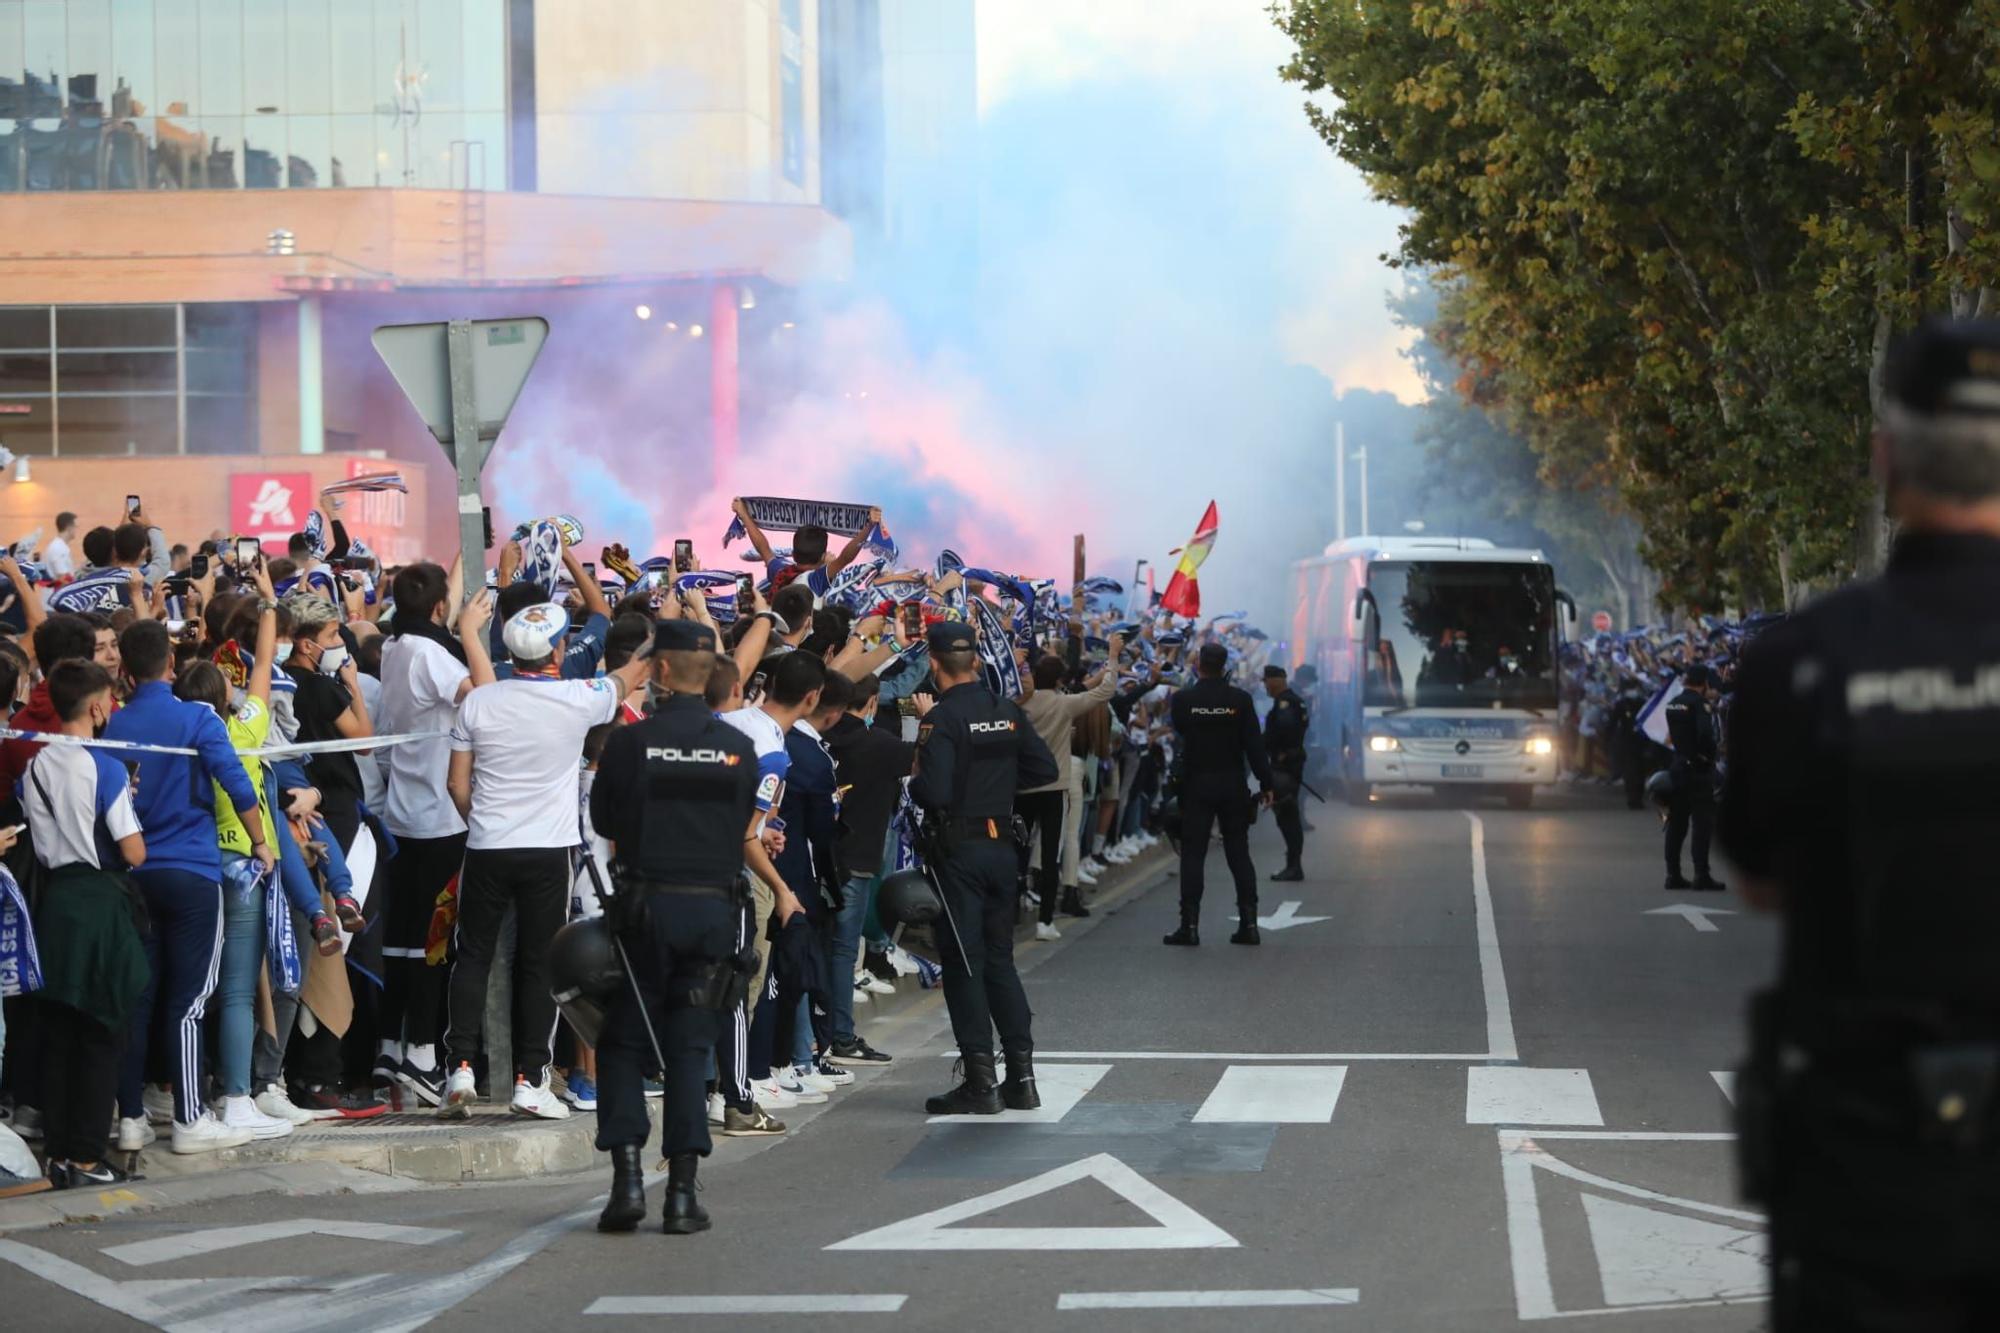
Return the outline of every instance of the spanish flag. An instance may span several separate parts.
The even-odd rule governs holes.
[[[1198,616],[1200,603],[1197,573],[1213,546],[1218,530],[1219,522],[1216,504],[1211,500],[1191,540],[1177,552],[1180,557],[1177,567],[1161,597],[1161,606],[1175,614],[1188,617]]]

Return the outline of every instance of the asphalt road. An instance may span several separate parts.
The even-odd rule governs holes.
[[[949,1081],[941,1009],[902,1026],[894,1067],[872,1073],[786,1139],[717,1159],[703,1175],[716,1230],[696,1238],[600,1237],[592,1229],[599,1179],[298,1199],[258,1196],[0,1240],[0,1300],[52,1330],[125,1327],[338,1329],[614,1326],[678,1315],[677,1325],[729,1327],[724,1315],[817,1312],[793,1322],[938,1328],[1496,1330],[1560,1318],[1576,1329],[1748,1330],[1762,1326],[1762,1224],[1735,1196],[1726,1075],[1740,1055],[1745,997],[1772,972],[1775,930],[1728,896],[1663,893],[1654,820],[1592,794],[1575,792],[1528,812],[1392,797],[1363,810],[1313,807],[1306,883],[1261,886],[1268,927],[1260,950],[1229,946],[1229,877],[1213,855],[1201,949],[1162,948],[1175,914],[1175,880],[1166,874],[1055,944],[1024,947],[1046,1107],[1039,1117],[927,1123],[921,1099]],[[1252,838],[1262,876],[1279,862],[1268,819]],[[1734,915],[1657,914],[1679,903]]]

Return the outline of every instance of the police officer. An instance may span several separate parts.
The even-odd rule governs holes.
[[[1307,703],[1288,685],[1286,668],[1272,663],[1263,669],[1263,685],[1272,703],[1265,720],[1264,743],[1272,770],[1273,808],[1276,822],[1284,842],[1286,865],[1270,877],[1275,882],[1295,882],[1304,879],[1301,864],[1304,831],[1300,808],[1301,789],[1306,759],[1306,735],[1310,723]]]
[[[1725,887],[1711,876],[1709,854],[1716,813],[1716,768],[1720,747],[1720,734],[1711,704],[1716,692],[1716,677],[1706,665],[1689,665],[1683,676],[1683,689],[1666,707],[1667,727],[1674,751],[1670,769],[1675,783],[1665,830],[1666,889],[1720,891]],[[1691,885],[1681,874],[1681,850],[1692,827],[1692,855],[1696,877]]]
[[[1181,741],[1179,785],[1183,827],[1180,855],[1180,926],[1162,941],[1169,945],[1198,946],[1199,911],[1204,889],[1204,867],[1211,828],[1219,824],[1226,859],[1235,882],[1239,924],[1231,943],[1259,945],[1255,875],[1247,840],[1253,803],[1243,775],[1246,761],[1260,784],[1260,800],[1271,802],[1273,776],[1249,694],[1226,680],[1227,648],[1212,642],[1198,650],[1196,683],[1175,693],[1171,707],[1172,724]]]
[[[712,1150],[703,1085],[723,1014],[733,1007],[746,974],[740,881],[747,857],[753,870],[778,882],[763,848],[753,834],[758,765],[750,740],[715,719],[702,695],[716,662],[714,631],[689,620],[667,620],[655,627],[653,684],[667,692],[651,718],[616,729],[606,741],[589,801],[593,825],[614,847],[612,921],[634,976],[612,994],[598,1053],[600,1104],[597,1147],[612,1154],[615,1181],[598,1225],[601,1231],[631,1231],[646,1215],[641,1156],[649,1128],[642,1077],[657,1037],[664,1081],[662,1151],[669,1165],[663,1228],[670,1235],[707,1230],[711,1219],[696,1199],[696,1162]]]
[[[919,730],[917,770],[908,790],[924,813],[925,862],[936,878],[946,911],[936,930],[943,964],[945,996],[962,1063],[963,1081],[948,1093],[927,1099],[929,1114],[995,1114],[1004,1108],[1032,1109],[1040,1105],[1032,1067],[1031,1013],[1013,958],[1013,932],[1018,890],[1018,856],[1013,820],[1015,793],[1057,780],[1055,759],[1020,707],[986,689],[971,627],[944,621],[929,628],[926,641],[939,694]],[[1008,1070],[1004,1085],[996,1080],[993,1032],[997,1026]]]
[[[1753,905],[1784,913],[1780,981],[1753,1006],[1751,1064],[1737,1084],[1746,1192],[1770,1208],[1774,1325],[1779,1331],[1991,1329],[2000,1310],[2000,1079],[2000,897],[1992,870],[2000,838],[2000,322],[1938,322],[1900,340],[1890,361],[1874,460],[1899,532],[1885,576],[1838,591],[1761,634],[1743,654],[1730,715],[1731,776],[1723,800],[1720,833]]]

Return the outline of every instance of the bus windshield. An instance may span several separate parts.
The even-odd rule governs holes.
[[[1376,629],[1368,645],[1365,702],[1369,706],[1431,708],[1519,708],[1555,710],[1558,699],[1554,656],[1555,596],[1552,571],[1546,564],[1415,561],[1374,563],[1369,567],[1368,584],[1378,612]]]

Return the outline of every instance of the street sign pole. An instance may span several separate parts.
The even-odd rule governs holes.
[[[480,477],[490,446],[480,437],[472,347],[472,323],[467,320],[451,320],[446,326],[446,345],[451,396],[452,440],[450,448],[456,475],[456,496],[464,595],[468,601],[484,589],[485,532]]]

